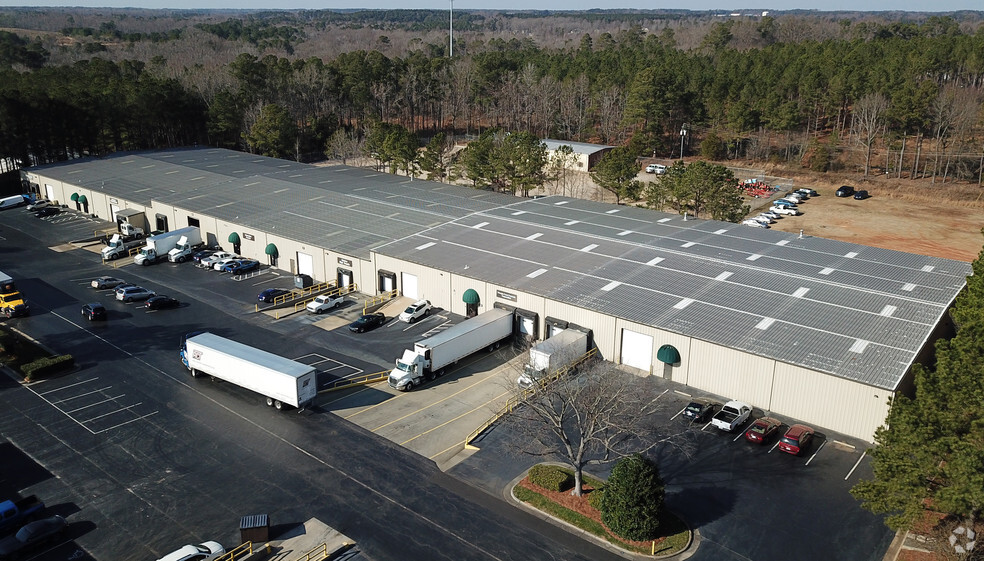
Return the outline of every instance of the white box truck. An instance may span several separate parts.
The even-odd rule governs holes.
[[[317,394],[316,368],[207,332],[186,336],[181,349],[181,359],[193,377],[208,375],[253,391],[264,396],[268,405],[280,410],[286,405],[302,408],[313,401]]]
[[[11,196],[0,198],[0,210],[3,210],[20,206],[27,204],[27,200],[21,195],[17,195],[15,196]]]
[[[573,329],[567,329],[539,343],[530,349],[529,359],[524,368],[524,372],[517,381],[518,385],[525,389],[533,386],[535,382],[573,363],[587,352],[588,340],[588,333]]]
[[[134,258],[134,264],[149,265],[169,258],[168,253],[177,246],[196,245],[201,244],[201,236],[199,227],[188,227],[168,232],[154,235],[146,238],[146,244]]]
[[[514,322],[512,310],[492,309],[451,327],[438,334],[415,343],[414,350],[405,350],[387,379],[390,387],[402,391],[409,391],[413,388],[442,375],[447,367],[483,348],[493,351],[499,348],[501,342],[512,335]]]

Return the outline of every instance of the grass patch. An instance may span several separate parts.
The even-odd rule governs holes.
[[[518,484],[513,490],[515,497],[540,511],[590,533],[628,551],[648,555],[652,554],[652,542],[629,542],[611,534],[601,522],[584,513],[584,506],[589,504],[590,492],[576,501],[583,501],[584,505],[571,505],[583,511],[578,512],[561,504],[551,496],[549,491],[540,492]],[[660,534],[655,548],[656,554],[662,556],[674,554],[683,550],[690,542],[691,531],[679,518],[664,510],[660,520]],[[599,489],[603,487],[604,482],[586,475],[583,482],[588,488]],[[561,502],[575,500],[564,492]],[[573,478],[573,472],[566,470]],[[598,511],[591,506],[593,513]]]

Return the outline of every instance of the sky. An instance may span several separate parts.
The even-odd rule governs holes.
[[[769,6],[757,6],[746,3],[723,0],[691,0],[683,2],[655,2],[643,0],[458,0],[454,4],[455,10],[577,10],[625,8],[652,9],[720,10],[729,12],[758,13],[766,11],[801,9],[824,11],[897,11],[947,12],[962,10],[984,10],[984,0],[789,0]],[[451,0],[419,0],[411,2],[388,0],[358,3],[358,0],[335,0],[326,2],[313,0],[66,0],[28,2],[22,0],[0,0],[0,7],[25,6],[137,7],[159,9],[334,9],[349,8],[372,9],[448,9]]]

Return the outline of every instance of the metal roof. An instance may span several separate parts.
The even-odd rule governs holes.
[[[738,225],[555,196],[532,200],[345,166],[311,166],[220,149],[200,148],[137,154],[122,154],[102,159],[55,164],[35,169],[46,176],[149,205],[150,199],[364,259],[375,252],[744,351],[886,389],[897,386],[972,271],[968,263]]]
[[[612,146],[577,142],[549,139],[545,139],[541,141],[546,145],[547,150],[554,151],[558,149],[562,146],[569,146],[573,149],[574,153],[581,154],[586,154],[588,155],[607,149],[615,148]]]

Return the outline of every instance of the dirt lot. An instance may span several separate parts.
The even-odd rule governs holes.
[[[921,184],[917,186],[906,185],[907,181],[861,186],[872,194],[871,199],[835,198],[836,185],[811,185],[805,182],[796,182],[796,187],[810,187],[821,193],[800,205],[801,216],[782,218],[772,225],[773,229],[794,232],[801,230],[806,235],[853,242],[872,246],[970,262],[977,258],[984,244],[981,230],[984,225],[984,207],[970,197],[975,195],[973,186],[944,187]],[[765,205],[767,201],[749,199],[750,205]]]

